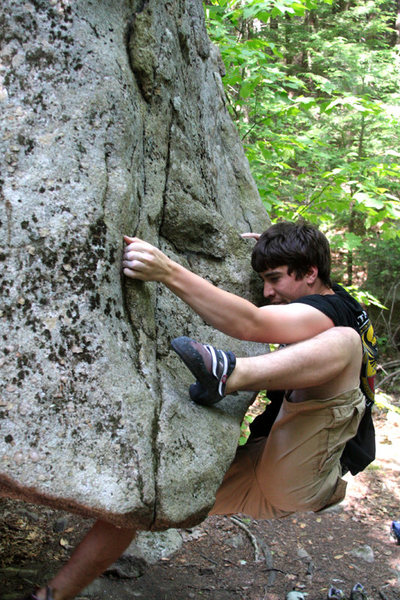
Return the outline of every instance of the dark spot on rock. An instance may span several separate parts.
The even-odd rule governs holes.
[[[89,297],[89,301],[90,309],[93,310],[100,307],[100,297],[99,293],[95,293]]]
[[[58,255],[57,252],[51,251],[51,250],[47,248],[42,252],[42,256],[41,256],[43,264],[50,269],[54,268],[57,262]]]
[[[116,259],[115,255],[116,253],[116,249],[113,245],[110,249],[109,253],[109,257],[108,259],[110,264],[111,264],[115,263]]]
[[[38,47],[38,48],[28,51],[25,56],[27,62],[33,64],[42,66],[43,64],[52,65],[55,61],[54,56],[52,52],[44,50],[42,47]]]
[[[89,233],[93,243],[99,246],[104,246],[107,227],[103,219],[99,218],[95,223],[90,226]]]
[[[24,304],[23,303],[22,308],[24,312],[28,311],[31,307],[31,303],[29,299],[26,298]]]
[[[106,304],[105,308],[104,309],[104,314],[107,316],[109,316],[111,312],[111,298],[108,298]]]
[[[35,145],[35,141],[30,138],[25,137],[22,133],[19,133],[17,137],[18,142],[21,146],[25,146],[25,154],[29,154],[33,149]]]

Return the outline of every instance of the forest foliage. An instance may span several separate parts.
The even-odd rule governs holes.
[[[208,29],[212,41],[219,46],[226,70],[223,78],[229,110],[236,123],[263,202],[272,221],[302,217],[317,224],[329,237],[335,258],[335,277],[348,285],[362,286],[366,301],[370,293],[384,301],[400,275],[400,2],[391,0],[210,0],[204,4]]]

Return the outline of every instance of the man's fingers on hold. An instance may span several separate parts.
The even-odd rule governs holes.
[[[126,260],[133,261],[137,261],[139,262],[141,266],[145,266],[146,264],[151,265],[153,261],[153,256],[149,253],[142,251],[131,250],[129,251],[124,253],[124,255],[123,259]]]
[[[125,235],[123,237],[124,241],[128,244],[134,242],[134,241],[136,238]]]
[[[146,278],[142,273],[138,271],[134,271],[128,268],[124,268],[123,270],[123,274],[127,277],[133,279],[142,280],[146,280]]]
[[[134,271],[143,269],[146,266],[139,260],[136,259],[132,260],[124,260],[122,264],[123,264],[123,266],[128,268]]]
[[[246,232],[239,235],[244,239],[249,239],[254,238],[252,239],[258,240],[261,236],[261,234],[257,233],[250,232]]]
[[[124,251],[142,251],[147,249],[145,245],[141,243],[137,242],[132,242],[126,246]]]
[[[137,270],[133,270],[133,269],[129,267],[124,267],[123,270],[124,275],[134,279],[142,279],[143,277],[142,273],[141,272]]]

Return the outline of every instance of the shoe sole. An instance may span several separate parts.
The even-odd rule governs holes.
[[[213,375],[206,368],[202,357],[197,350],[196,351],[190,343],[196,341],[191,338],[184,336],[182,336],[171,341],[171,346],[194,376],[201,384],[207,387],[210,385],[213,386],[218,385]]]

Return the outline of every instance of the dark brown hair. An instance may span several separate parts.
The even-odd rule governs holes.
[[[325,285],[331,286],[330,273],[331,259],[329,242],[323,233],[314,226],[305,222],[280,222],[268,228],[260,237],[253,250],[251,262],[253,269],[258,273],[281,266],[288,266],[288,274],[295,273],[296,279],[300,279],[307,274],[312,266],[316,266],[318,270],[318,276]]]

